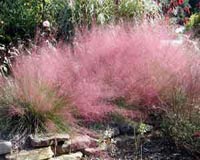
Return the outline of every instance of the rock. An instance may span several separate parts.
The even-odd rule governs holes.
[[[25,148],[26,141],[26,137],[19,134],[15,134],[17,135],[14,135],[10,141],[11,141],[12,145],[12,152],[19,151],[19,150],[23,150],[23,148]]]
[[[6,154],[11,152],[12,145],[10,141],[0,141],[0,155]]]
[[[104,138],[112,138],[117,136],[120,135],[120,132],[118,128],[116,127],[112,128],[108,128],[104,133]]]
[[[51,160],[81,160],[83,156],[83,153],[81,152],[75,152],[77,153],[73,153],[60,156],[49,159]]]
[[[24,150],[19,152],[20,153],[9,154],[11,155],[6,155],[6,159],[11,160],[43,160],[47,159],[52,158],[52,157],[54,154],[51,149],[50,147],[47,147],[43,148],[27,151]]]
[[[56,155],[59,155],[68,153],[73,152],[82,151],[86,148],[97,147],[98,145],[98,140],[90,137],[86,135],[82,135],[84,136],[77,136],[68,141],[67,141],[62,145],[58,145],[55,150],[56,150]]]
[[[67,134],[51,134],[47,135],[30,135],[27,139],[28,142],[26,143],[30,144],[31,147],[45,147],[53,145],[61,144],[65,144],[63,143],[67,140],[69,140],[70,136]]]

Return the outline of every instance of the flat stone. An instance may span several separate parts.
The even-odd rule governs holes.
[[[0,141],[0,155],[6,154],[11,152],[12,144],[10,141]]]
[[[46,135],[30,135],[27,140],[31,147],[45,147],[49,146],[56,145],[59,143],[63,144],[65,141],[70,139],[70,136],[67,134],[48,134]]]
[[[77,136],[68,141],[67,141],[62,145],[58,145],[56,148],[56,152],[55,154],[57,155],[66,154],[66,153],[82,151],[86,148],[93,148],[98,146],[98,140],[90,137],[86,135],[79,135],[81,136]]]
[[[28,151],[24,151],[26,150],[21,151],[18,153],[17,153],[6,155],[6,159],[9,160],[43,160],[47,159],[52,158],[52,157],[54,154],[51,149],[50,147],[46,147],[44,148],[36,149]]]
[[[60,156],[49,159],[51,160],[81,160],[83,156],[83,153],[81,152],[75,152],[77,153],[73,153]]]

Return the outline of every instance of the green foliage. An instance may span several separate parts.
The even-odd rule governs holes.
[[[79,28],[82,32],[82,28],[86,28],[88,29],[90,28],[92,24],[104,24],[109,22],[113,20],[114,14],[114,7],[115,9],[114,2],[111,0],[105,0],[105,1],[101,3],[100,1],[94,0],[77,0],[72,3],[67,2],[69,1],[63,0],[62,7],[61,5],[59,9],[60,10],[56,9],[57,13],[57,16],[54,16],[54,20],[58,30],[58,37],[63,39],[67,41],[72,41],[75,34],[75,28]],[[57,5],[55,3],[59,3],[54,1],[54,3],[55,4],[51,3],[52,7]]]
[[[57,26],[58,30],[58,37],[64,39],[66,41],[72,41],[72,39],[75,34],[75,28],[73,16],[73,10],[71,6],[67,3],[65,3],[62,9],[58,14],[57,18],[56,19]]]
[[[161,16],[162,14],[162,10],[160,6],[158,5],[157,4],[155,1],[151,0],[142,0],[143,10],[143,14],[149,18],[154,18],[158,17],[157,18]]]
[[[105,24],[111,22],[113,22],[116,17],[115,13],[116,11],[116,6],[114,2],[115,1],[109,0],[104,0],[101,4],[99,0],[99,2],[97,12],[97,23],[100,24]]]
[[[29,38],[34,38],[36,31],[41,25],[42,22],[46,20],[50,21],[51,25],[55,27],[57,27],[59,19],[60,12],[64,9],[66,4],[68,4],[68,0],[12,0],[8,1],[6,0],[0,2],[1,9],[0,12],[0,43],[8,45],[11,42],[17,42],[17,40],[21,39],[23,40]]]
[[[72,5],[74,12],[74,22],[80,26],[86,26],[91,27],[92,23],[97,24],[104,24],[112,22],[115,22],[119,20],[126,20],[130,21],[137,20],[141,19],[144,15],[144,14],[148,14],[150,15],[158,12],[159,8],[153,1],[149,0],[148,1],[134,0],[121,0],[117,5],[115,1],[111,0],[102,0],[104,1],[96,0],[76,0]]]
[[[186,24],[186,28],[189,29],[191,29],[198,26],[199,24],[200,26],[200,12],[199,14],[195,14],[191,15],[191,17],[189,19],[188,23]]]
[[[46,0],[45,3],[43,10],[43,20],[48,20],[53,26],[57,26],[58,24],[60,12],[62,12],[65,8],[67,4],[68,6],[68,0]]]
[[[140,0],[122,0],[119,5],[119,10],[118,8],[119,14],[119,16],[126,19],[134,18],[138,18],[137,17],[142,15],[143,9],[143,8],[142,4]]]
[[[122,97],[120,97],[115,99],[110,103],[112,103],[116,105],[121,108],[128,108],[126,109],[130,108],[129,109],[133,107],[132,105],[128,104],[127,103],[126,99]]]
[[[195,137],[195,134],[199,132],[200,130],[200,122],[199,124],[200,118],[200,109],[199,105],[198,100],[192,99],[192,103],[189,96],[184,94],[185,93],[179,90],[172,94],[171,105],[171,107],[164,117],[162,122],[161,127],[164,133],[168,136],[172,137],[173,140],[179,145],[191,150],[192,151],[198,151],[200,148],[200,141],[199,137]]]
[[[98,0],[78,0],[71,2],[68,0],[13,0],[7,1],[5,0],[0,2],[0,6],[2,6],[0,12],[0,43],[8,45],[11,42],[15,42],[20,39],[25,39],[34,37],[36,33],[36,29],[38,29],[43,21],[48,20],[53,28],[57,31],[58,29],[58,37],[62,36],[61,37],[67,40],[71,41],[75,33],[75,29],[77,26],[80,30],[83,27],[90,28],[92,24],[106,24],[111,22],[115,22],[120,19],[125,20],[131,20],[141,18],[144,13],[150,15],[154,12],[156,12],[157,5],[150,0],[146,1],[136,0],[122,0],[118,5],[112,0],[106,0],[102,1]]]
[[[138,130],[139,134],[143,135],[151,130],[153,128],[151,126],[141,122],[138,128]]]
[[[92,23],[93,19],[97,18],[96,17],[96,10],[98,6],[98,1],[94,0],[76,0],[74,3],[73,8],[74,6],[74,19],[76,23],[80,26],[86,25],[90,26]]]
[[[177,144],[178,145],[185,147],[190,150],[196,152],[194,151],[199,151],[200,147],[200,141],[199,137],[195,137],[195,133],[198,133],[200,130],[200,125],[193,121],[193,120],[183,117],[178,116],[174,113],[172,113],[165,117],[164,121],[161,126],[164,131],[165,134],[166,132],[166,135],[172,137],[173,139]],[[192,117],[193,119],[195,118],[193,117]],[[199,119],[198,117],[197,119]],[[198,115],[199,117],[199,114]]]
[[[1,23],[0,32],[0,43],[7,44],[18,39],[22,38],[29,38],[34,36],[35,30],[36,25],[41,21],[41,8],[42,2],[33,0],[29,1],[30,0],[11,0],[7,1],[1,1],[0,4],[1,8],[0,13],[0,19]]]

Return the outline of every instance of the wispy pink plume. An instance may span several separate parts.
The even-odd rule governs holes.
[[[163,42],[169,40],[174,36],[166,26],[161,26],[141,25],[143,26],[131,28],[132,27],[113,26],[105,28],[96,28],[82,36],[77,37],[73,51],[68,48],[59,48],[52,50],[45,48],[41,48],[41,53],[19,59],[13,70],[16,81],[20,84],[21,90],[27,89],[27,96],[31,97],[35,92],[35,84],[41,83],[57,89],[58,94],[68,98],[73,107],[72,111],[65,109],[65,113],[72,112],[76,112],[78,116],[84,117],[89,120],[93,120],[103,118],[106,113],[117,110],[115,105],[111,101],[121,97],[125,99],[127,104],[134,105],[149,106],[160,103],[160,98],[164,98],[171,93],[167,92],[176,87],[182,87],[189,88],[191,70],[192,58],[191,52],[183,46],[174,46]],[[35,96],[39,100],[43,97],[39,94]],[[52,106],[39,106],[47,109]],[[195,72],[199,66],[195,66],[193,72]]]
[[[178,83],[183,77],[185,71],[185,67],[188,67],[188,62],[189,56],[186,49],[184,48],[177,47],[162,43],[165,40],[169,40],[173,36],[165,27],[159,26],[148,26],[144,25],[134,29],[119,27],[121,26],[105,29],[100,29],[94,30],[86,36],[79,40],[80,42],[75,50],[75,54],[78,58],[80,62],[80,68],[82,77],[84,77],[85,81],[91,81],[101,88],[102,98],[108,97],[106,98],[114,97],[112,98],[122,97],[126,98],[128,103],[137,104],[145,104],[154,103],[164,88],[169,87],[173,87],[173,83]]]

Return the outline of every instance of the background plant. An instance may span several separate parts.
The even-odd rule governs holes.
[[[181,86],[179,88],[175,88],[171,91],[171,95],[168,112],[167,110],[165,119],[163,121],[163,128],[165,132],[166,133],[172,137],[178,145],[181,145],[193,152],[198,152],[200,146],[198,133],[200,128],[199,121],[200,114],[199,109],[199,100],[198,96],[199,88],[198,82],[199,84],[199,72],[197,68],[198,68],[199,60],[196,59],[199,57],[194,57],[193,61],[195,62],[191,64],[189,71],[188,69],[188,73],[190,76],[188,81],[183,81]]]
[[[187,24],[186,23],[186,28],[189,29],[195,28],[199,26],[200,24],[200,14],[195,14],[191,15]]]
[[[136,18],[142,15],[143,9],[142,2],[138,0],[135,1],[131,0],[124,0],[120,1],[118,9],[118,14],[120,18],[130,19],[132,18]]]
[[[199,109],[198,103],[199,104],[198,100],[196,100],[196,98],[191,99],[187,97],[189,95],[181,95],[184,93],[174,93],[177,95],[173,95],[174,104],[173,105],[167,113],[164,118],[161,126],[163,131],[166,135],[170,137],[176,142],[177,146],[179,146],[183,147],[193,153],[195,153],[195,152],[199,154],[200,145],[199,136],[200,127],[199,122],[199,118],[200,114]],[[192,100],[193,102],[190,101]]]
[[[41,10],[42,2],[40,1],[34,1],[18,0],[14,1],[10,0],[12,1],[2,1],[0,2],[1,8],[2,8],[0,12],[1,26],[0,34],[1,36],[0,43],[7,44],[18,39],[28,38],[33,37],[35,33],[35,29],[38,23],[41,22]]]
[[[171,18],[172,23],[179,24],[185,24],[187,22],[188,18],[189,17],[191,13],[190,8],[191,10],[191,7],[189,3],[189,0],[160,0],[156,1],[158,2],[162,9],[163,13],[166,17]]]
[[[192,8],[191,8],[193,13],[198,13],[200,10],[200,2],[197,0],[190,0],[189,2]]]

